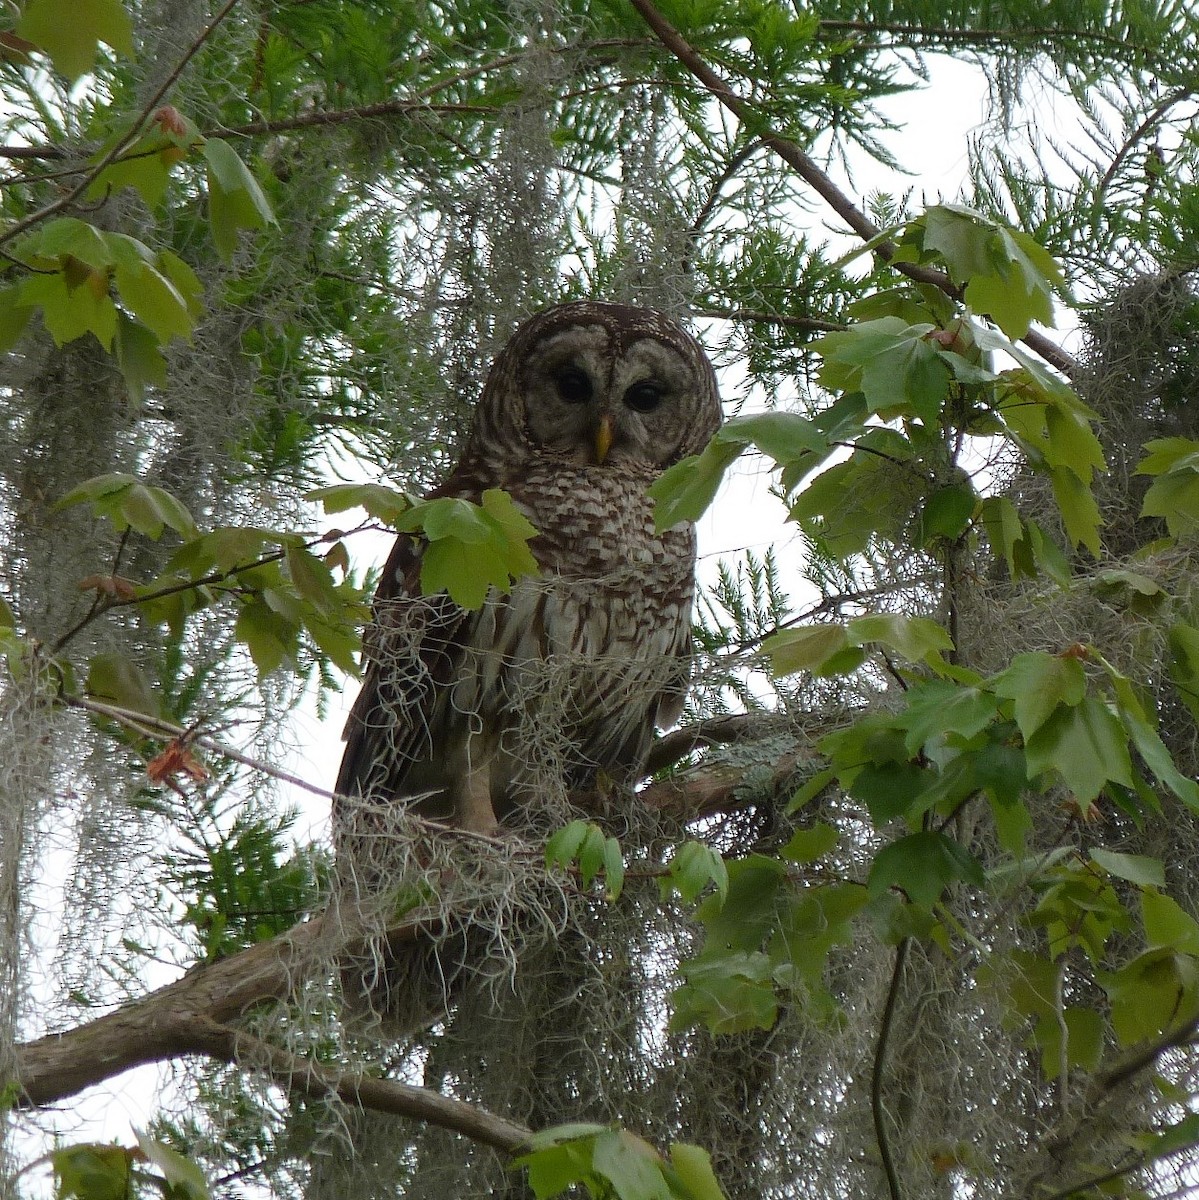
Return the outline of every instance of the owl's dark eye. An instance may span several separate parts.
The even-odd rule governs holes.
[[[656,409],[663,399],[663,390],[658,384],[648,381],[643,381],[631,385],[626,391],[623,398],[625,405],[637,412],[646,413]]]
[[[593,392],[592,382],[586,372],[576,367],[565,367],[555,375],[555,381],[558,393],[561,399],[569,403],[585,403],[591,399]]]

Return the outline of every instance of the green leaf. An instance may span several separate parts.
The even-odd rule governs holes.
[[[422,594],[433,595],[445,590],[456,604],[468,610],[481,608],[493,583],[500,585],[508,583],[508,576],[502,557],[490,546],[469,544],[455,538],[446,537],[429,543],[422,554],[420,578]]]
[[[1091,850],[1091,859],[1099,866],[1110,874],[1133,883],[1139,886],[1160,888],[1165,886],[1164,866],[1159,859],[1111,851],[1097,846]]]
[[[1189,467],[1184,467],[1159,476],[1146,492],[1140,515],[1144,517],[1159,517],[1165,520],[1169,533],[1176,538],[1194,531],[1199,525],[1199,472]]]
[[[343,607],[343,603],[337,592],[330,569],[325,563],[302,546],[288,546],[284,554],[290,577],[299,595],[320,612],[327,615],[339,613]]]
[[[909,325],[899,317],[886,316],[875,320],[862,322],[846,331],[827,334],[810,346],[824,358],[819,374],[820,383],[831,390],[863,393],[870,411],[886,413],[907,410],[920,417],[926,426],[938,425],[941,406],[947,394],[951,375],[936,346],[927,336],[936,327],[929,323]]]
[[[1148,948],[1168,948],[1186,954],[1199,956],[1199,923],[1179,906],[1173,899],[1154,890],[1147,890],[1141,895],[1142,918]]]
[[[633,1134],[623,1130],[613,1130],[597,1135],[592,1158],[592,1170],[611,1184],[616,1197],[620,1200],[672,1200],[671,1193],[663,1174],[663,1163],[660,1155],[650,1144]]]
[[[786,810],[787,815],[792,815],[805,807],[838,778],[838,771],[832,768],[828,768],[818,772],[796,791],[789,801]]]
[[[687,1200],[726,1200],[714,1174],[709,1153],[700,1147],[685,1143],[673,1143],[670,1148],[671,1163],[684,1191]]]
[[[186,298],[175,288],[173,283],[149,264],[142,262],[135,270],[121,265],[115,268],[114,279],[121,300],[140,321],[165,345],[174,337],[190,339],[194,323]]]
[[[828,439],[816,423],[796,413],[786,412],[769,412],[731,418],[723,424],[713,440],[724,445],[743,447],[752,444],[782,467],[812,454],[823,455],[829,451]]]
[[[514,578],[537,573],[538,566],[525,540],[536,532],[506,495],[498,491],[485,493],[480,506],[463,499],[444,497],[417,504],[401,516],[396,526],[403,531],[421,530],[429,541],[421,556],[421,588],[427,596],[445,590],[458,605],[470,609],[481,607],[491,587],[507,590]]]
[[[959,881],[982,887],[985,883],[985,875],[980,864],[966,849],[940,832],[920,831],[909,835],[883,848],[876,856],[868,878],[868,890],[872,896],[878,896],[894,886],[902,889],[912,902],[930,909],[950,884]]]
[[[204,1174],[195,1163],[161,1142],[142,1132],[135,1131],[138,1145],[148,1161],[158,1168],[169,1187],[170,1200],[209,1200],[210,1193]]]
[[[1189,624],[1177,623],[1169,631],[1169,644],[1171,656],[1169,668],[1171,678],[1180,696],[1195,720],[1199,723],[1199,631]]]
[[[242,229],[262,228],[276,222],[269,203],[258,184],[242,160],[227,142],[217,138],[207,138],[201,150],[207,164],[207,178],[209,197],[209,219],[215,245],[223,259],[229,260],[236,248],[238,232]]]
[[[1026,524],[1028,544],[1031,548],[1033,562],[1037,568],[1063,589],[1069,588],[1071,581],[1071,570],[1068,562],[1059,547],[1041,528],[1035,521],[1030,519]]]
[[[1006,497],[985,497],[980,508],[980,514],[986,528],[988,542],[995,553],[1002,556],[1012,579],[1035,573],[1026,549],[1021,553],[1021,546],[1025,537],[1025,529],[1014,504]]]
[[[1014,717],[1026,742],[1040,729],[1059,706],[1072,707],[1082,702],[1086,689],[1085,675],[1080,660],[1071,656],[1034,652],[1017,655],[1008,667],[990,682],[997,695],[1014,701]]]
[[[1191,1112],[1173,1124],[1167,1126],[1145,1143],[1144,1152],[1147,1162],[1173,1155],[1184,1150],[1192,1150],[1199,1141],[1199,1113]]]
[[[80,1144],[57,1149],[51,1152],[50,1159],[57,1180],[56,1193],[59,1200],[67,1200],[72,1197],[78,1200],[127,1200],[131,1192],[130,1153],[117,1145]]]
[[[909,755],[914,755],[924,747],[953,734],[962,739],[970,739],[987,727],[997,716],[997,703],[993,694],[985,690],[941,680],[927,680],[914,685],[907,690],[905,708],[899,716],[897,724],[906,729],[903,746]]]
[[[940,661],[940,651],[952,651],[953,643],[948,633],[936,622],[924,617],[916,617],[893,613],[880,613],[851,619],[847,625],[847,633],[851,643],[860,644],[875,642],[888,646],[912,662],[934,663]]]
[[[954,280],[965,285],[965,302],[977,313],[990,316],[1010,338],[1023,338],[1034,320],[1047,325],[1053,324],[1053,291],[1063,285],[1062,272],[1050,255],[1027,234],[1008,228],[971,209],[954,205],[931,206],[915,224],[924,249],[941,253]]]
[[[748,951],[757,950],[776,924],[777,910],[786,886],[786,867],[777,858],[754,854],[727,863],[728,885],[726,894],[709,895],[700,906],[699,915],[711,943],[716,946]]]
[[[516,1164],[526,1166],[529,1184],[537,1200],[547,1200],[558,1195],[574,1184],[580,1182],[588,1183],[594,1180],[590,1167],[594,1141],[593,1137],[547,1145],[517,1159]]]
[[[88,480],[74,488],[55,505],[59,509],[82,503],[89,503],[95,515],[110,519],[119,530],[130,527],[156,540],[168,526],[186,537],[194,537],[196,533],[194,522],[183,504],[163,489],[141,483],[133,476],[122,473],[113,473]]]
[[[310,501],[320,501],[326,514],[335,514],[357,507],[362,507],[373,518],[395,527],[413,506],[412,500],[406,493],[375,483],[341,484],[311,490],[303,498]]]
[[[902,471],[902,461],[866,452],[863,448],[846,461],[836,464],[815,477],[793,502],[789,515],[830,557],[845,559],[864,550],[875,536],[896,540],[909,520],[909,514],[896,500],[896,490],[911,482],[912,476]]]
[[[1055,468],[1050,471],[1050,479],[1067,534],[1072,544],[1085,546],[1097,559],[1101,552],[1099,529],[1103,521],[1093,494],[1087,485],[1071,469]]]
[[[928,790],[934,780],[933,772],[916,763],[892,761],[865,765],[855,776],[849,786],[849,793],[866,805],[873,823],[879,829],[894,819],[918,814],[917,802]]]
[[[1104,1044],[1104,1022],[1102,1017],[1092,1010],[1066,1006],[1060,1014],[1056,1011],[1037,1015],[1032,1042],[1041,1049],[1041,1067],[1046,1079],[1053,1080],[1060,1076],[1062,1059],[1063,1035],[1065,1036],[1065,1060],[1068,1067],[1094,1070],[1101,1061]]]
[[[59,347],[91,332],[105,348],[111,348],[117,325],[117,309],[108,294],[87,282],[72,287],[63,270],[49,274],[33,274],[20,283],[17,301],[22,306],[41,309],[43,323]]]
[[[772,1028],[778,1016],[778,1002],[772,983],[773,967],[768,956],[760,952],[735,951],[712,956],[704,956],[679,965],[686,982],[671,994],[672,1013],[668,1027],[677,1033],[703,1023],[713,1034],[725,1034]]]
[[[5,353],[17,343],[27,326],[35,310],[33,306],[24,302],[20,285],[15,285],[0,289],[0,353]]]
[[[608,1131],[608,1126],[591,1122],[569,1122],[536,1131],[529,1137],[527,1144],[536,1150],[572,1142],[583,1142],[593,1138],[597,1135]]]
[[[1066,468],[1084,484],[1090,485],[1095,470],[1104,471],[1107,465],[1101,444],[1092,427],[1089,410],[1075,404],[1066,404],[1051,396],[1046,406],[1045,415],[1046,459],[1050,464]]]
[[[816,861],[831,851],[836,845],[839,839],[839,834],[835,827],[823,822],[817,822],[813,827],[797,829],[789,841],[779,852],[781,857],[800,864],[808,864]]]
[[[143,404],[147,386],[164,387],[167,382],[167,363],[159,348],[159,339],[144,326],[130,319],[124,313],[119,313],[114,347],[119,367],[125,380],[131,403],[137,409]]]
[[[713,500],[729,466],[741,453],[743,445],[713,439],[701,454],[687,457],[667,469],[648,489],[648,495],[655,503],[654,515],[655,529],[660,533],[683,522],[694,522],[705,512]]]
[[[603,851],[603,866],[606,884],[605,889],[605,899],[610,903],[618,899],[622,891],[625,871],[621,847],[618,838],[610,836],[605,839]]]
[[[574,865],[583,844],[593,826],[585,820],[576,819],[555,832],[547,842],[545,853],[546,868],[552,870],[555,866],[567,871]]]
[[[260,677],[264,677],[294,657],[298,636],[298,625],[282,618],[278,612],[263,600],[256,599],[242,606],[235,625],[235,637],[247,647]]]
[[[780,677],[806,670],[815,672],[833,656],[848,645],[845,627],[837,624],[823,624],[778,631],[763,640],[762,649],[769,656],[773,675]]]
[[[143,671],[127,655],[114,653],[99,653],[90,660],[86,688],[89,695],[122,708],[156,717],[163,715],[161,698]]]
[[[1199,975],[1194,956],[1159,947],[1145,952],[1101,981],[1111,1003],[1111,1025],[1121,1043],[1126,1046],[1157,1037],[1177,1022],[1191,1019],[1196,1006]]]
[[[130,58],[134,56],[131,21],[125,6],[118,0],[29,0],[16,26],[17,33],[46,51],[58,71],[72,81],[91,70],[98,54],[98,42],[104,42],[118,52]]]
[[[1109,781],[1131,788],[1133,783],[1126,733],[1117,718],[1105,704],[1089,696],[1074,707],[1059,706],[1026,742],[1029,776],[1056,769],[1083,808],[1090,804]]]
[[[167,572],[185,571],[190,579],[206,575],[213,568],[222,573],[257,562],[265,554],[267,544],[273,542],[284,543],[283,537],[272,531],[250,526],[227,526],[214,529],[203,535],[192,539],[179,548],[167,563]]]
[[[1175,436],[1147,441],[1144,447],[1148,452],[1136,469],[1136,474],[1158,476],[1175,471],[1199,472],[1199,441],[1181,436]]]
[[[723,858],[718,851],[700,841],[689,840],[682,843],[676,848],[667,865],[669,875],[660,880],[660,891],[664,899],[676,890],[685,903],[693,903],[709,884],[713,884],[722,902],[728,895],[728,873]]]
[[[775,971],[775,980],[806,991],[812,999],[824,991],[823,980],[831,950],[838,945],[850,945],[855,939],[855,921],[870,902],[866,889],[851,883],[823,885],[805,888],[798,902],[781,920],[778,929],[768,944],[767,952],[778,965]]]
[[[955,541],[969,528],[979,498],[969,482],[941,488],[930,496],[920,513],[917,536],[921,546],[927,546],[938,538]]]
[[[157,270],[171,283],[178,294],[183,297],[193,318],[198,318],[204,311],[203,301],[204,287],[191,267],[170,250],[165,248],[158,251],[156,262]]]
[[[481,498],[481,508],[508,536],[510,542],[525,544],[532,538],[537,536],[538,530],[516,506],[509,494],[502,489],[492,488],[484,491]],[[532,565],[530,572],[536,572],[536,562],[530,558]]]
[[[1199,783],[1179,770],[1172,756],[1157,731],[1150,723],[1128,679],[1112,671],[1120,718],[1137,751],[1158,780],[1167,787],[1193,811],[1199,812]]]

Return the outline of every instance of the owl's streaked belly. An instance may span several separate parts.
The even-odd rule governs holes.
[[[462,733],[474,726],[476,753],[504,761],[503,775],[536,777],[553,762],[570,786],[585,786],[599,769],[619,779],[639,769],[657,725],[670,725],[679,715],[689,664],[689,628],[693,589],[694,542],[691,528],[654,533],[650,501],[620,473],[578,468],[590,476],[575,490],[558,470],[552,485],[532,475],[512,490],[515,500],[539,529],[572,529],[574,537],[541,535],[532,544],[546,574],[517,581],[509,594],[493,592],[474,622],[459,676],[440,708],[439,718]],[[520,790],[520,778],[511,778],[509,787]]]

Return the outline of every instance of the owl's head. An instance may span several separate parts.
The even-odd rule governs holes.
[[[713,368],[699,344],[674,321],[651,309],[582,300],[551,308],[522,323],[497,357],[486,382],[471,439],[476,452],[485,446],[508,457],[544,452],[574,463],[658,471],[702,449],[720,424],[721,410]]]

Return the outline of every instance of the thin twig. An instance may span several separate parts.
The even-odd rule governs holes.
[[[1188,98],[1194,97],[1194,88],[1190,86],[1176,90],[1165,97],[1151,109],[1147,116],[1128,137],[1114,157],[1107,170],[1097,185],[1095,204],[1100,204],[1121,165],[1135,147],[1156,125],[1170,108]]]
[[[766,311],[743,308],[697,308],[693,310],[696,316],[738,321],[768,324],[776,324],[815,333],[832,332],[843,332],[850,328],[847,324],[803,316],[779,314]]]
[[[82,710],[115,722],[132,731],[148,737],[179,740],[198,745],[225,758],[331,801],[336,793],[248,755],[209,735],[200,734],[191,729],[161,718],[87,697],[66,693],[59,698],[65,706]]]
[[[1185,1022],[1099,1076],[1097,1082],[1098,1087],[1105,1092],[1111,1092],[1125,1084],[1135,1075],[1152,1066],[1165,1052],[1191,1043],[1199,1029],[1199,1013]]]
[[[1114,1167],[1081,1181],[1077,1181],[1040,1199],[1041,1200],[1068,1200],[1100,1186],[1122,1177],[1143,1166],[1147,1161],[1144,1154],[1136,1153],[1128,1165]],[[1188,1195],[1193,1194],[1188,1190]]]

